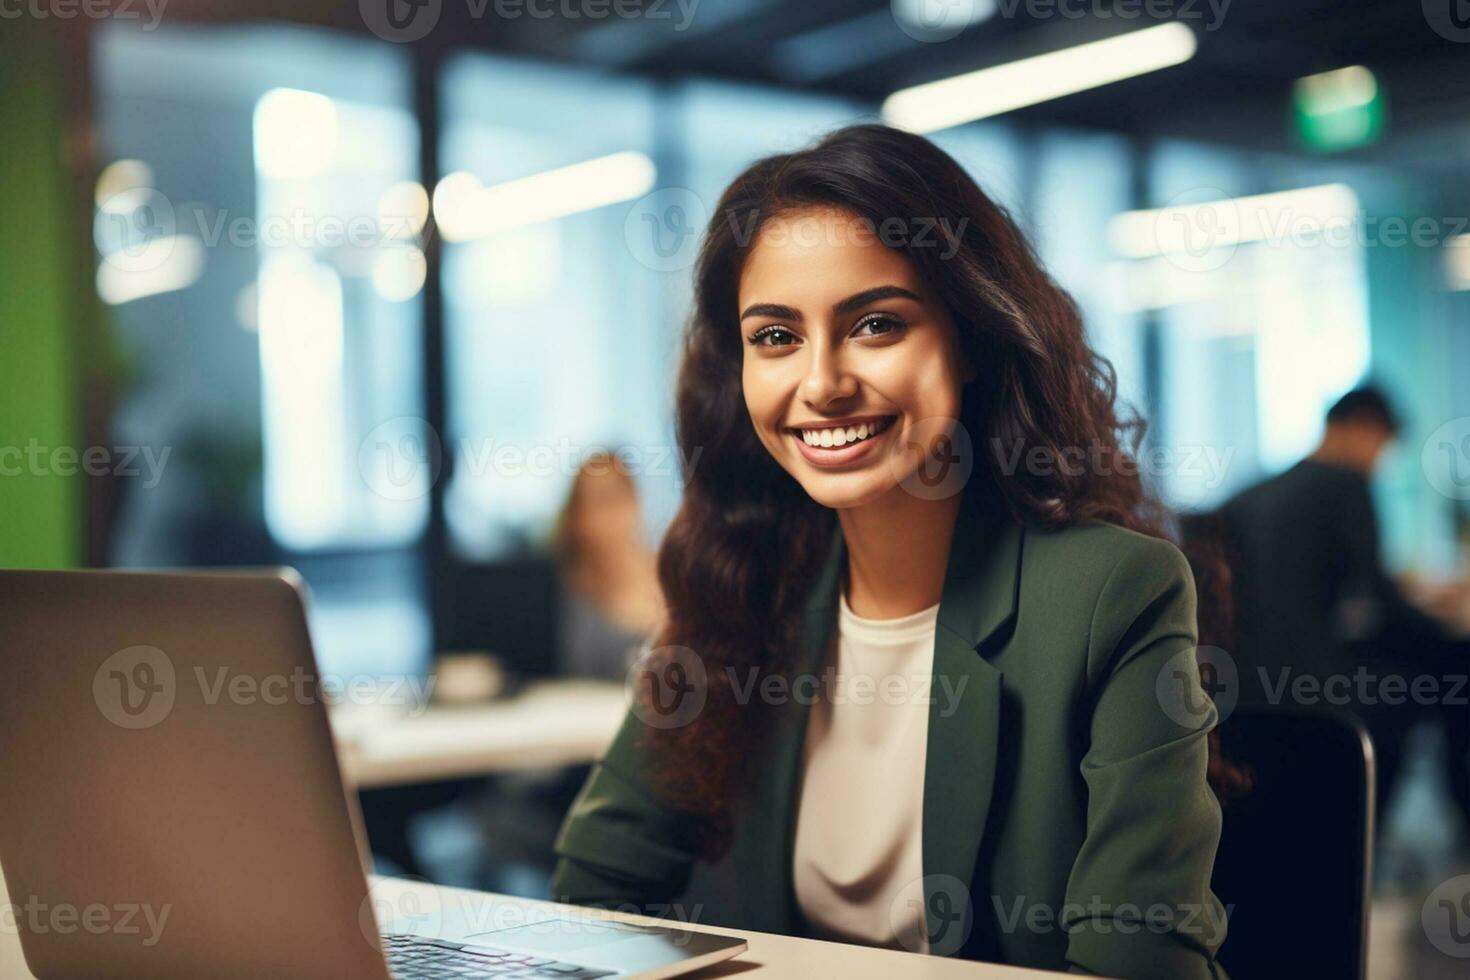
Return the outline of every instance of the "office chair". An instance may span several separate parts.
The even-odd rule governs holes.
[[[1240,708],[1219,728],[1225,757],[1254,771],[1255,787],[1248,795],[1226,803],[1221,841],[1212,882],[1215,893],[1228,910],[1228,933],[1219,960],[1234,978],[1302,977],[1365,980],[1374,818],[1374,768],[1372,744],[1364,725],[1348,712],[1299,708]]]

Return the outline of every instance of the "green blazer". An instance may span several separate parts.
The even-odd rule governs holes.
[[[966,501],[954,531],[936,632],[923,794],[922,849],[926,914],[933,953],[1116,977],[1179,980],[1225,976],[1214,959],[1225,933],[1226,913],[1209,888],[1222,814],[1206,782],[1207,736],[1217,717],[1199,685],[1193,653],[1197,641],[1193,577],[1181,552],[1167,542],[1097,521],[1051,532],[1023,526]],[[606,757],[594,768],[557,835],[553,898],[587,905],[704,908],[709,895],[683,895],[696,859],[691,817],[660,804],[643,775],[640,719],[630,712]],[[729,865],[737,879],[716,924],[793,935],[807,934],[793,889],[793,845],[807,707],[794,697],[777,709],[767,756],[753,762],[757,788],[735,813]],[[836,614],[845,549],[838,533],[833,553],[809,599],[801,674],[821,675]]]

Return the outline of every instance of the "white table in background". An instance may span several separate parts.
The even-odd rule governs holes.
[[[432,705],[420,711],[345,703],[332,708],[331,720],[345,781],[355,788],[366,789],[590,763],[600,758],[614,737],[628,707],[623,686],[612,681],[562,680],[533,683],[512,698],[480,705],[452,706]]]

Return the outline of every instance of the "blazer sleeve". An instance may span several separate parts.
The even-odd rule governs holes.
[[[648,727],[631,709],[605,757],[595,766],[569,810],[553,846],[558,859],[551,882],[551,897],[556,901],[658,915],[685,888],[696,850],[696,819],[661,803],[646,782],[642,738]]]
[[[1192,573],[1183,555],[1166,540],[1134,538],[1103,584],[1092,621],[1088,654],[1092,691],[1088,746],[1080,767],[1088,792],[1086,835],[1069,876],[1067,894],[1068,958],[1074,972],[1138,979],[1187,980],[1226,976],[1214,959],[1226,932],[1226,912],[1209,887],[1221,830],[1221,809],[1206,780],[1209,732],[1217,721],[1216,708],[1200,685],[1196,663],[1196,599]]]

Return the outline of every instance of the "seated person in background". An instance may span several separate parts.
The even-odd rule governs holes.
[[[1242,704],[1294,704],[1293,683],[1310,674],[1314,702],[1352,708],[1368,726],[1375,740],[1380,810],[1390,795],[1405,735],[1418,716],[1411,698],[1389,705],[1382,684],[1370,685],[1362,696],[1356,673],[1364,667],[1380,682],[1388,674],[1432,672],[1453,663],[1449,641],[1440,624],[1411,605],[1381,565],[1378,526],[1368,481],[1400,424],[1386,396],[1374,386],[1364,386],[1346,394],[1328,411],[1324,436],[1316,450],[1291,468],[1240,493],[1224,505],[1221,514],[1234,574],[1240,649],[1236,652]]]
[[[622,679],[638,649],[658,626],[664,611],[656,570],[656,555],[641,541],[641,519],[635,482],[614,453],[595,453],[584,460],[575,477],[552,543],[562,588],[559,668],[566,675]]]

